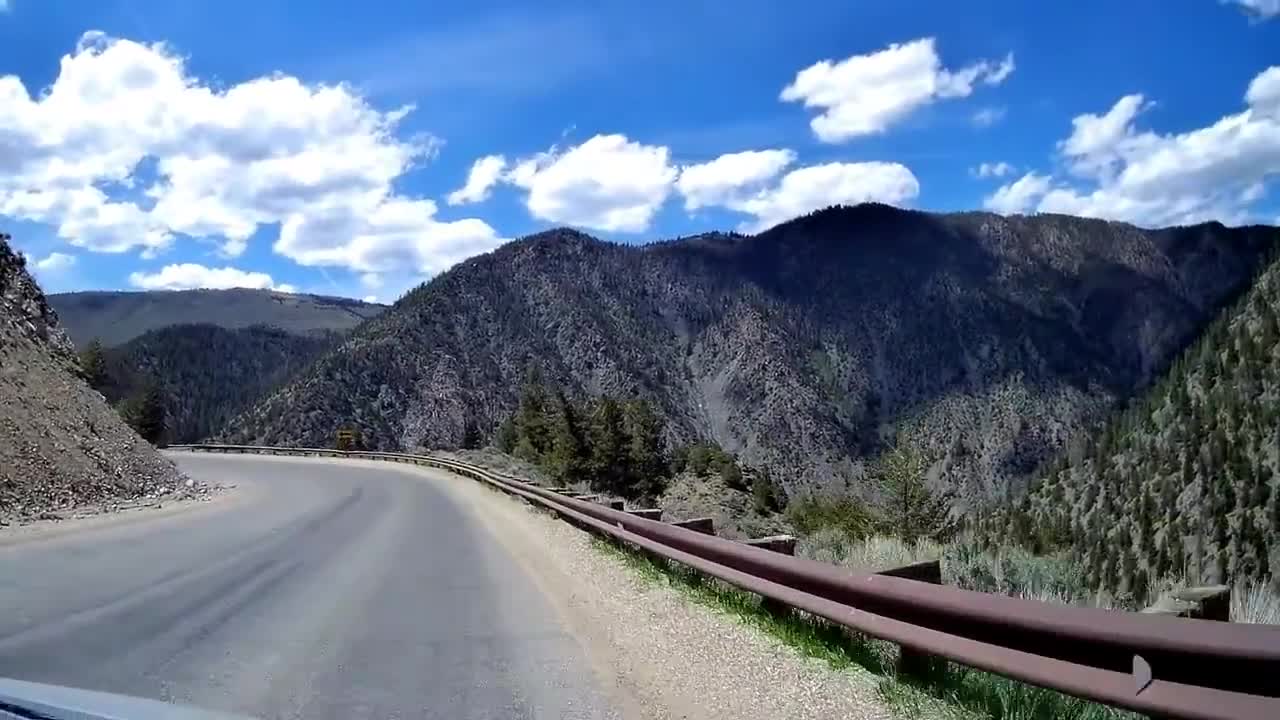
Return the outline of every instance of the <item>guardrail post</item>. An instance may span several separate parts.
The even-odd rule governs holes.
[[[930,676],[945,668],[945,663],[941,658],[900,645],[899,649],[898,670],[900,674],[921,678]],[[940,560],[930,560],[880,571],[876,574],[907,579],[937,585],[942,585]]]
[[[1185,588],[1173,591],[1162,597],[1153,605],[1140,611],[1143,613],[1228,622],[1230,618],[1230,588],[1226,585],[1209,586]]]
[[[708,535],[715,535],[714,524],[714,519],[711,517],[700,517],[678,521],[671,521],[671,525],[684,528]]]
[[[795,555],[796,537],[789,535],[775,535],[762,538],[747,540],[744,544],[753,546],[787,555]]]
[[[744,544],[790,556],[795,556],[796,538],[790,535],[776,535],[762,538],[747,540]],[[784,617],[791,612],[791,607],[766,597],[760,597],[760,608],[766,612],[776,617]]]
[[[660,521],[663,512],[661,508],[652,508],[648,509],[632,509],[626,510],[626,512],[641,518]]]

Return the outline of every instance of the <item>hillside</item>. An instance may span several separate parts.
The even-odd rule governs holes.
[[[10,249],[7,235],[0,235],[0,407],[5,408],[0,418],[0,521],[31,518],[64,508],[126,500],[177,486],[182,480],[176,468],[126,426],[116,413],[80,378],[73,348],[36,283],[26,271],[24,260]]]
[[[314,359],[339,338],[335,333],[297,335],[264,325],[229,330],[215,325],[186,324],[152,330],[104,352],[105,375],[99,389],[113,406],[141,393],[148,380],[159,384],[166,399],[170,443],[192,443],[209,437],[247,407]]]
[[[1142,590],[1150,579],[1183,574],[1193,582],[1213,583],[1244,577],[1260,579],[1280,568],[1280,263],[1271,263],[1244,298],[1218,318],[1149,393],[1092,437],[1082,438],[1062,460],[1049,469],[1020,504],[987,520],[986,534],[1008,541],[1019,541],[1038,550],[1069,547],[1084,568],[1090,585]]]
[[[651,400],[666,422],[669,441],[710,438],[752,465],[767,467],[791,492],[841,492],[861,486],[865,457],[879,452],[888,431],[897,426],[937,459],[930,478],[970,498],[1001,496],[1062,447],[1068,437],[1150,382],[1249,281],[1277,234],[1271,227],[1229,229],[1217,224],[1149,231],[1118,223],[1051,215],[1003,217],[984,213],[932,214],[874,205],[824,210],[753,236],[711,234],[646,246],[615,246],[568,229],[541,233],[472,259],[413,291],[238,420],[224,439],[279,444],[328,444],[338,423],[355,420],[375,447],[457,446],[468,423],[489,432],[513,410],[525,368],[536,364],[553,384],[579,395],[641,396]]]
[[[266,290],[236,288],[221,290],[151,291],[143,292],[80,292],[50,295],[49,302],[69,336],[78,347],[83,347],[96,337],[105,347],[120,345],[149,331],[179,324],[211,324],[230,329],[262,325],[276,327],[290,333],[322,335],[329,331],[344,332],[384,310],[386,306],[344,298],[282,293]]]

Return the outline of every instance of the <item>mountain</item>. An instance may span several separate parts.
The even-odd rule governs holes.
[[[192,443],[207,438],[251,404],[315,358],[338,339],[337,333],[296,335],[274,327],[264,326],[230,329],[208,324],[184,324],[151,330],[103,353],[106,372],[100,390],[113,405],[140,394],[149,380],[159,384],[165,397],[171,443]]]
[[[126,500],[178,486],[182,479],[175,467],[133,432],[81,377],[73,347],[42,292],[26,270],[24,259],[10,249],[8,235],[0,235],[0,407],[5,408],[0,421],[0,521],[30,518],[64,508]]]
[[[1241,578],[1261,579],[1280,570],[1280,263],[1271,263],[1239,302],[1222,313],[1143,398],[1133,403],[1095,435],[1083,437],[1037,481],[1021,502],[985,520],[984,534],[1038,549],[1071,548],[1090,585],[1141,592],[1151,580],[1182,574],[1194,585]]]
[[[344,332],[383,311],[386,306],[350,299],[240,288],[220,290],[203,290],[127,292],[77,292],[51,295],[48,299],[64,328],[78,347],[83,347],[96,338],[105,346],[120,345],[148,331],[179,324],[211,324],[230,329],[262,325],[273,326],[293,334],[323,334],[328,331]]]
[[[228,440],[282,444],[329,444],[339,422],[356,422],[376,448],[457,446],[468,423],[489,431],[513,410],[525,369],[534,364],[551,383],[576,395],[644,396],[662,413],[669,440],[711,439],[752,465],[767,467],[791,494],[861,489],[866,457],[876,455],[895,431],[931,455],[930,481],[956,490],[961,501],[1005,495],[1057,452],[1072,435],[1154,380],[1220,309],[1245,289],[1278,235],[1272,227],[1227,228],[1218,223],[1156,230],[1057,215],[1003,217],[985,213],[932,214],[868,204],[820,211],[753,236],[714,233],[644,246],[613,245],[567,229],[540,233],[468,260],[411,292],[245,414],[222,436]]]

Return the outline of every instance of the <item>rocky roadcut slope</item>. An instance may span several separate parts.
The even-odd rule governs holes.
[[[345,332],[384,310],[386,306],[349,299],[241,288],[208,290],[128,292],[80,292],[50,295],[48,300],[75,344],[81,348],[96,338],[105,346],[120,345],[149,331],[180,324],[210,324],[229,329],[245,328],[257,325],[273,326],[291,334],[323,336],[331,332]]]
[[[1148,383],[1250,279],[1277,236],[1272,228],[1228,229],[1219,224],[1150,231],[1123,224],[1051,215],[1006,218],[986,213],[934,214],[864,205],[821,211],[754,236],[711,234],[640,247],[608,244],[567,229],[534,235],[463,263],[406,296],[237,421],[225,440],[290,445],[329,444],[338,422],[356,421],[378,449],[457,445],[468,421],[490,429],[514,408],[525,367],[536,363],[548,379],[574,393],[640,394],[661,410],[673,440],[712,438],[750,463],[767,465],[792,493],[857,488],[866,458],[880,452],[888,429],[903,427],[913,443],[934,453],[933,479],[970,497],[1001,495],[1062,446],[1069,436]]]
[[[23,259],[10,248],[7,235],[0,235],[0,409],[0,521],[30,518],[59,509],[127,500],[177,487],[183,479],[173,465],[127,427],[113,409],[79,377],[75,351],[41,291],[25,269]]]

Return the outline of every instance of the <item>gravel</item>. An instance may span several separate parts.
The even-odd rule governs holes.
[[[580,638],[607,685],[633,700],[637,716],[657,718],[768,718],[782,720],[894,717],[877,695],[878,677],[861,669],[835,670],[822,661],[806,657],[762,631],[692,601],[676,589],[641,578],[620,560],[593,548],[591,536],[537,509],[470,482],[459,488],[495,537],[523,562],[543,590],[561,606],[567,623]]]
[[[92,390],[78,374],[74,350],[20,257],[9,248],[6,235],[0,234],[0,408],[0,523],[20,523],[72,512],[83,506],[100,506],[158,496],[184,481],[177,469],[127,426],[99,393]]]

